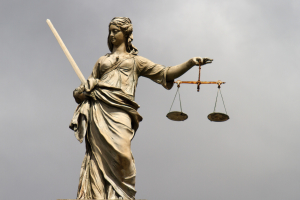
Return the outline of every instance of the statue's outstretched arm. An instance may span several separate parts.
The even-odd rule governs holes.
[[[167,73],[167,81],[171,81],[179,77],[185,73],[194,66],[199,64],[200,61],[201,65],[204,65],[210,63],[214,60],[209,58],[207,58],[195,57],[190,59],[186,62],[172,67],[171,66]]]

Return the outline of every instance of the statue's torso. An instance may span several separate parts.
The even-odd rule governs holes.
[[[118,66],[118,67],[111,71],[107,73],[106,73],[112,66],[116,61],[113,58],[107,57],[100,62],[99,69],[99,75],[102,77],[97,77],[101,81],[114,87],[121,88],[125,93],[129,95],[134,99],[135,93],[136,88],[138,80],[138,74],[136,66],[134,57],[129,57],[124,59]]]
[[[94,68],[91,76],[97,79],[100,79],[100,81],[113,87],[120,88],[126,94],[130,96],[132,100],[134,100],[136,88],[138,83],[138,77],[142,76],[146,77],[168,89],[172,88],[173,84],[173,81],[166,82],[166,73],[168,69],[162,65],[156,64],[149,60],[143,57],[135,55],[130,54],[119,60],[121,62],[117,65],[114,65],[117,61],[116,57],[109,54],[105,55],[107,56],[102,56],[97,62]]]

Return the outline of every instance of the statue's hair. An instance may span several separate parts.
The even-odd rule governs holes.
[[[137,55],[138,53],[138,49],[132,44],[133,38],[133,33],[132,35],[133,29],[132,24],[130,19],[126,17],[116,17],[112,19],[109,25],[109,27],[112,25],[114,25],[121,29],[126,39],[125,41],[126,49],[127,52],[133,54],[133,55]],[[107,40],[109,49],[112,53],[113,47],[113,45],[110,40],[110,31]]]

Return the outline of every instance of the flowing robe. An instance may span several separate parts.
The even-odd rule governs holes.
[[[110,58],[110,53],[105,56],[102,56],[96,63],[92,73],[85,86],[86,94],[90,96],[89,100],[86,100],[78,106],[71,121],[70,128],[74,130],[76,138],[81,142],[86,138],[86,153],[81,168],[77,199],[111,199],[115,198],[134,199],[135,193],[135,180],[136,172],[134,160],[131,150],[131,142],[142,118],[137,111],[139,105],[134,100],[134,98],[139,76],[147,77],[168,89],[172,89],[173,81],[166,81],[166,76],[168,68],[154,63],[147,59],[140,56],[129,55],[123,59],[117,61],[113,63]]]

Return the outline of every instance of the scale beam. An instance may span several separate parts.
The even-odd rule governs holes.
[[[183,83],[184,84],[198,84],[196,85],[203,84],[217,84],[219,85],[224,84],[227,82],[217,81],[182,81],[178,80],[173,83],[179,84],[179,85]]]
[[[197,92],[199,92],[201,83],[202,84],[217,84],[218,86],[218,91],[216,99],[214,111],[208,115],[208,119],[211,121],[218,122],[228,121],[229,117],[226,110],[225,105],[222,94],[220,88],[221,88],[221,84],[225,84],[227,82],[222,82],[221,80],[215,81],[200,81],[201,69],[201,65],[199,60],[199,72],[198,81],[182,81],[178,80],[173,83],[176,83],[177,84],[177,88],[178,88],[176,93],[172,104],[169,113],[167,114],[167,118],[174,121],[183,121],[187,119],[188,117],[188,115],[182,112],[180,95],[179,91],[180,87],[180,84],[196,84],[197,86]],[[226,114],[222,113],[215,112],[216,105],[219,91],[220,92],[225,110]],[[172,107],[178,91],[179,95],[179,98],[181,111],[173,111],[171,112]]]

